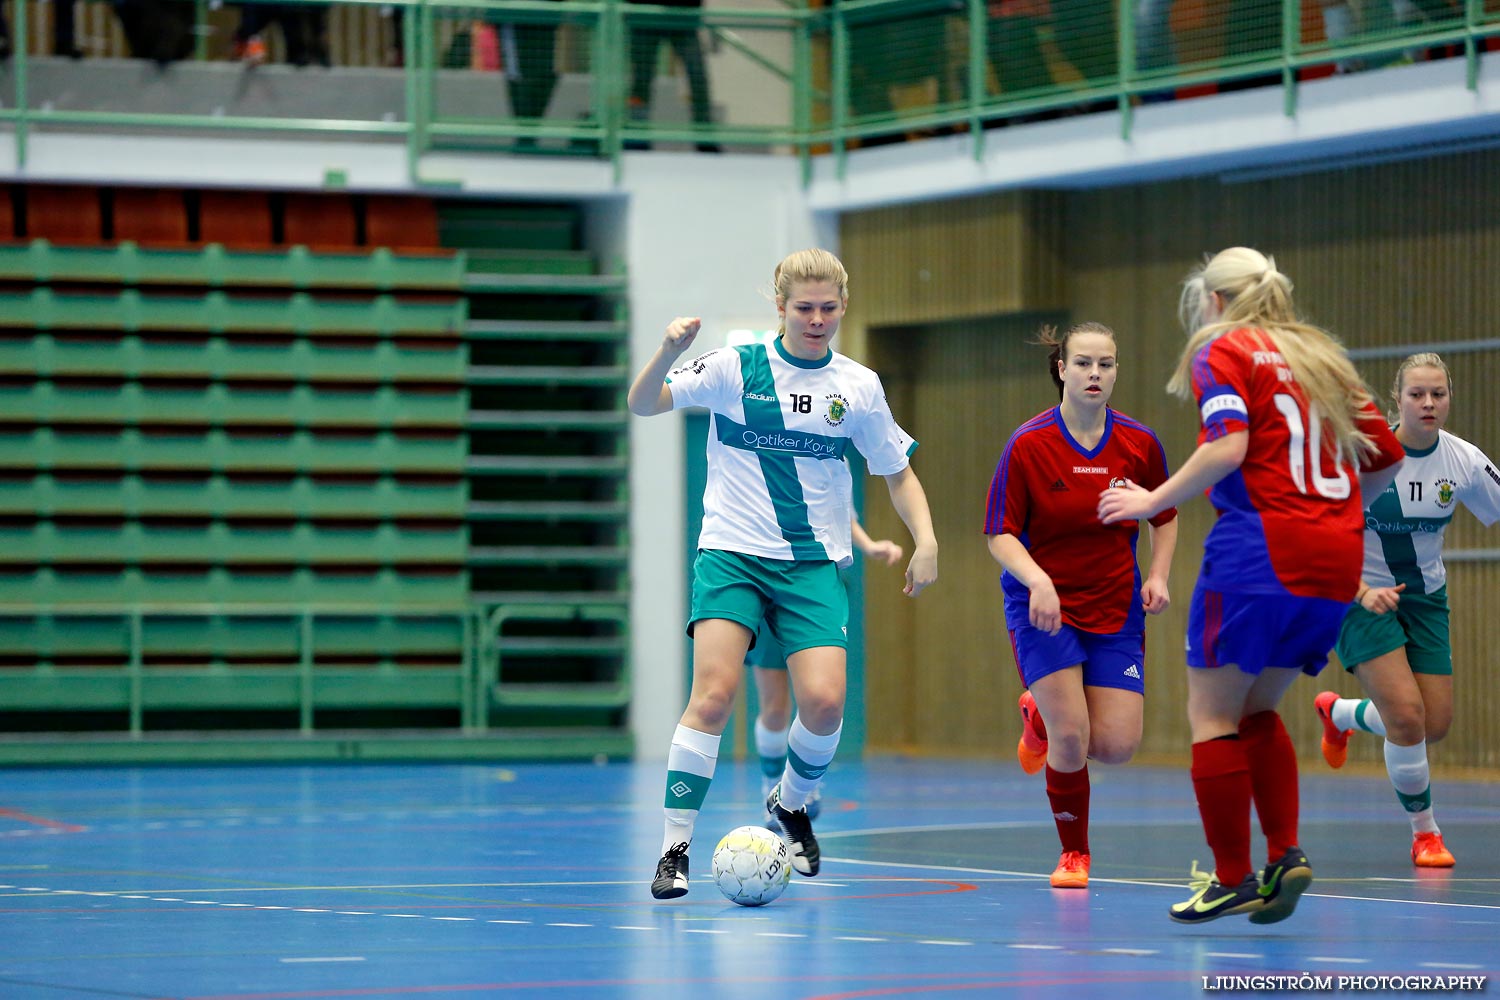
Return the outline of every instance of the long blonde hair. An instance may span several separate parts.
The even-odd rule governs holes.
[[[1167,388],[1183,398],[1192,399],[1192,371],[1194,359],[1212,339],[1232,329],[1247,327],[1262,331],[1278,351],[1323,422],[1324,446],[1331,452],[1354,461],[1378,451],[1370,437],[1358,428],[1357,413],[1373,398],[1339,342],[1328,332],[1299,318],[1292,303],[1292,281],[1277,269],[1273,258],[1247,247],[1231,247],[1213,256],[1186,278],[1179,305],[1179,315],[1190,336]],[[1202,322],[1209,296],[1217,292],[1223,300],[1222,312],[1213,323]]]
[[[775,269],[773,281],[776,302],[779,308],[784,307],[790,298],[793,286],[798,283],[828,281],[837,287],[841,301],[847,304],[849,279],[845,267],[835,255],[821,248],[810,248],[791,253],[780,262]],[[783,321],[778,330],[778,337],[785,332],[785,325]]]

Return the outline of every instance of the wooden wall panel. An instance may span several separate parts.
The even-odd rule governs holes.
[[[1487,392],[1500,372],[1500,339],[1492,326],[1500,306],[1494,263],[1500,257],[1500,152],[1480,153],[1271,179],[1216,177],[1086,192],[1008,193],[850,215],[842,226],[843,254],[850,267],[857,334],[842,346],[857,357],[864,351],[889,384],[904,365],[906,383],[891,399],[900,420],[923,444],[915,464],[932,499],[942,553],[940,583],[917,603],[873,589],[868,594],[871,746],[1010,753],[1017,733],[1010,654],[995,626],[999,605],[996,575],[979,534],[982,487],[1010,430],[1053,399],[1038,359],[1002,338],[989,358],[980,342],[1006,325],[977,323],[969,336],[933,336],[937,322],[1057,306],[1075,318],[1108,322],[1118,333],[1122,367],[1113,403],[1157,429],[1174,468],[1191,453],[1197,428],[1193,407],[1165,394],[1164,384],[1184,341],[1175,312],[1181,279],[1205,253],[1242,243],[1270,251],[1296,284],[1299,307],[1358,351],[1378,354],[1358,363],[1378,396],[1384,397],[1399,359],[1412,346],[1480,341],[1448,355],[1457,380],[1451,429],[1495,455],[1500,452],[1500,394]],[[1450,737],[1433,755],[1442,766],[1479,767],[1500,763],[1490,734],[1500,730],[1500,693],[1484,681],[1489,665],[1488,619],[1500,598],[1500,564],[1460,561],[1450,566],[1458,714]],[[1174,607],[1148,624],[1146,755],[1184,756],[1187,744],[1182,636],[1202,543],[1213,516],[1207,503],[1186,504],[1171,586]],[[1301,752],[1316,759],[1318,731],[1309,701],[1325,685],[1351,692],[1358,687],[1333,664],[1320,680],[1299,682],[1288,696],[1284,717]],[[1448,549],[1500,548],[1497,534],[1460,512],[1449,532]],[[905,535],[876,492],[868,506],[872,522],[898,537]],[[1378,761],[1378,740],[1353,750],[1355,760]],[[999,658],[998,682],[979,670]],[[1051,275],[1027,286],[1027,273]]]
[[[982,532],[986,492],[1011,429],[1055,402],[1042,347],[1028,345],[1042,317],[1027,315],[879,330],[873,337],[871,359],[885,381],[897,419],[922,442],[912,463],[927,492],[940,545],[940,577],[937,586],[913,601],[892,587],[866,601],[879,601],[880,612],[866,615],[869,656],[878,648],[885,663],[900,657],[910,669],[870,669],[867,693],[867,738],[873,745],[988,753],[1002,743],[1021,688],[1010,655],[1000,602],[998,569],[987,550]],[[872,483],[865,514],[871,531],[903,540],[908,534],[877,483]]]

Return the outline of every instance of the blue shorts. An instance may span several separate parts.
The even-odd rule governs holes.
[[[1336,642],[1348,603],[1329,599],[1286,595],[1221,593],[1199,585],[1193,595],[1187,632],[1186,662],[1193,668],[1214,668],[1232,664],[1245,673],[1257,675],[1267,667],[1298,668],[1311,677],[1322,671]]]
[[[1019,674],[1024,685],[1029,687],[1040,678],[1077,664],[1082,664],[1084,686],[1116,688],[1144,694],[1144,655],[1143,634],[1117,634],[1101,635],[1082,631],[1066,624],[1055,637],[1027,624],[1011,630],[1010,635]]]

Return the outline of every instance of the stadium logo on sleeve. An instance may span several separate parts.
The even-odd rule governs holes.
[[[830,426],[838,426],[843,422],[849,411],[849,403],[841,394],[833,393],[825,397],[828,401],[828,405],[824,420]]]

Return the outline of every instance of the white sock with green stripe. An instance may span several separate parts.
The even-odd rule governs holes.
[[[665,828],[662,846],[662,854],[675,845],[691,842],[695,822],[707,793],[715,769],[721,737],[701,732],[679,724],[676,729],[669,752],[664,803]]]
[[[762,775],[762,799],[768,795],[785,768],[789,735],[789,728],[774,730],[767,728],[758,716],[754,728],[754,737]]]
[[[834,732],[826,735],[814,734],[803,725],[799,715],[792,723],[788,736],[787,763],[780,780],[782,807],[793,812],[804,806],[812,790],[816,787],[835,755],[841,733],[841,722]]]
[[[1438,832],[1431,803],[1430,774],[1425,740],[1411,746],[1399,746],[1387,740],[1384,745],[1384,755],[1389,776],[1398,798],[1410,818],[1414,833]]]
[[[1360,730],[1382,736],[1386,735],[1385,725],[1376,706],[1368,699],[1341,698],[1335,701],[1330,711],[1330,719],[1336,727],[1342,730]]]

